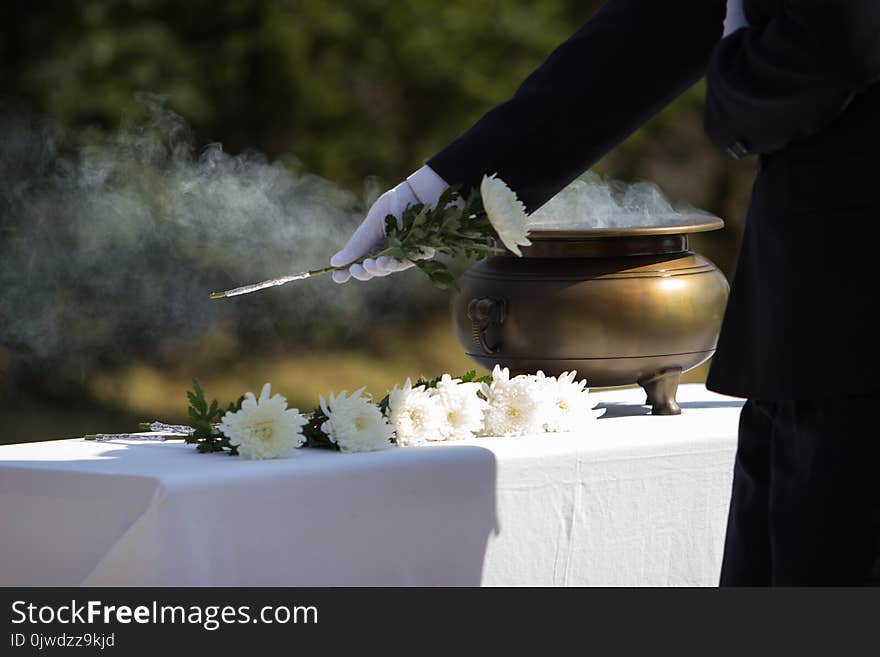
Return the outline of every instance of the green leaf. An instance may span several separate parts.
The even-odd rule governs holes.
[[[406,208],[398,222],[390,215],[385,219],[387,243],[384,253],[398,259],[408,259],[414,253],[428,247],[445,256],[471,260],[489,257],[497,252],[494,231],[485,213],[478,189],[472,189],[466,199],[462,198],[459,186],[453,186],[444,191],[435,207],[419,204]],[[417,265],[435,286],[442,289],[458,289],[457,281],[445,265],[434,261],[417,261]]]
[[[220,403],[215,399],[208,403],[200,383],[197,379],[193,379],[193,391],[187,391],[187,398],[189,402],[187,413],[194,432],[185,442],[197,444],[197,451],[201,453],[207,453],[227,451],[232,455],[236,455],[238,451],[230,445],[227,437],[220,435],[215,426],[222,416]],[[237,403],[228,405],[227,410],[238,410],[244,398],[242,396]]]
[[[236,412],[241,410],[242,404],[245,398],[246,397],[242,396],[236,401],[229,404],[226,411],[227,413]]]
[[[188,395],[193,406],[204,413],[208,409],[203,390],[198,379],[193,378],[192,381],[194,391],[194,395]]]

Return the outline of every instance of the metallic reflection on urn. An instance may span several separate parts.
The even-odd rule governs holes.
[[[675,225],[621,229],[581,230],[544,230],[531,232],[532,246],[523,249],[524,257],[498,256],[477,263],[463,274],[453,308],[457,336],[469,357],[490,370],[497,364],[511,369],[511,373],[533,373],[540,369],[551,376],[575,369],[591,388],[638,383],[644,388],[654,415],[672,415],[682,412],[675,399],[680,374],[706,361],[714,352],[730,286],[712,261],[688,249],[688,234],[723,228],[721,219],[699,216],[676,220]]]

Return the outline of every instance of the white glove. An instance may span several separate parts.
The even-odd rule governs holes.
[[[441,177],[428,166],[424,166],[397,186],[381,195],[369,210],[365,219],[353,234],[346,245],[330,259],[331,266],[340,267],[380,250],[385,242],[385,219],[389,214],[399,219],[407,207],[420,203],[434,207],[448,185]],[[414,266],[413,260],[402,261],[388,256],[381,256],[377,258],[368,258],[361,264],[353,264],[346,270],[340,270],[332,273],[333,280],[338,283],[344,283],[352,277],[364,281],[377,276],[385,276]],[[434,254],[433,249],[412,257],[416,260],[433,258]]]
[[[727,10],[723,36],[725,37],[741,28],[749,25],[744,12],[743,0],[728,0],[727,5]]]

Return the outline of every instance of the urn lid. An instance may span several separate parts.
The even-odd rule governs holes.
[[[603,238],[615,238],[682,235],[719,230],[724,227],[724,220],[711,215],[699,213],[642,218],[637,222],[630,218],[611,218],[600,227],[592,227],[576,220],[566,221],[546,221],[538,219],[529,223],[529,238],[540,240],[559,240]]]

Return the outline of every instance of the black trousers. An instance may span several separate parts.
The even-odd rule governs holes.
[[[742,409],[731,499],[721,577],[721,586],[880,585],[880,396],[810,401],[772,402],[749,400]]]

